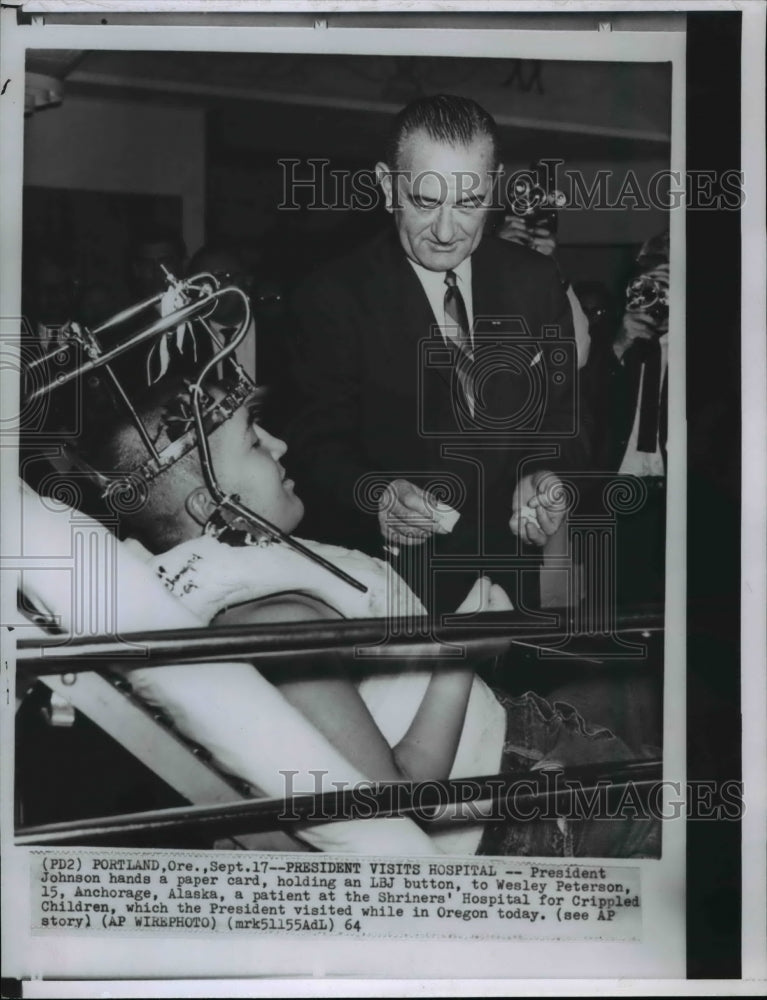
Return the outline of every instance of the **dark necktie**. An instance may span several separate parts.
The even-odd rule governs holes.
[[[470,411],[473,416],[474,406],[474,395],[472,369],[474,359],[467,312],[463,297],[457,285],[457,277],[454,271],[448,270],[445,275],[446,290],[444,300],[445,323],[453,327],[452,336],[448,338],[456,348],[455,355],[456,373]]]
[[[661,383],[661,349],[659,340],[655,339],[646,344],[644,352],[644,366],[637,446],[638,451],[654,454],[658,447]]]

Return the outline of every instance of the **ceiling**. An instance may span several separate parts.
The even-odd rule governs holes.
[[[520,161],[550,155],[591,159],[647,159],[667,157],[670,144],[670,66],[660,63],[576,62],[444,57],[358,56],[276,53],[30,50],[26,69],[63,80],[63,94],[95,97],[105,100],[139,100],[199,107],[217,112],[211,118],[218,139],[229,148],[253,153],[277,150],[299,154],[369,158],[372,150],[378,151],[391,114],[414,97],[437,92],[461,93],[481,102],[498,120],[504,148]]]

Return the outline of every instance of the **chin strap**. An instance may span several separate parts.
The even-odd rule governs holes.
[[[277,537],[266,534],[257,534],[249,529],[236,527],[237,521],[242,521],[242,518],[235,518],[233,522],[228,522],[224,516],[223,511],[225,502],[230,500],[239,501],[239,497],[235,495],[224,497],[221,505],[217,506],[203,528],[203,536],[212,537],[222,543],[236,547],[249,546],[256,546],[260,548],[267,548],[279,543],[281,541]]]

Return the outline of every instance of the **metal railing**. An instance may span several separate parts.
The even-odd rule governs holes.
[[[468,657],[477,660],[503,643],[530,656],[541,651],[558,663],[613,665],[628,661],[611,661],[615,651],[608,635],[585,631],[575,635],[569,631],[566,610],[553,615],[554,627],[532,624],[517,611],[435,619],[311,621],[281,625],[237,626],[212,630],[190,629],[72,639],[62,634],[42,640],[19,639],[16,664],[37,676],[146,668],[195,663],[241,662],[277,664],[280,672],[301,669],[310,659],[315,669],[324,657],[346,654],[349,668],[390,669],[392,662],[413,656],[427,657],[433,670],[454,659],[445,653],[462,647]],[[613,795],[630,784],[638,791],[662,777],[662,760],[654,758],[548,771],[536,771],[443,781],[366,784],[362,816],[357,790],[282,798],[247,798],[229,804],[188,806],[16,828],[17,845],[105,843],[132,835],[201,832],[215,837],[264,830],[299,823],[401,815],[430,821],[435,809],[470,803],[486,811],[512,796],[515,803],[557,802],[574,794],[587,795],[603,786]],[[643,669],[659,669],[662,658],[656,647],[663,637],[663,618],[658,608],[641,608],[618,616],[615,630],[624,639],[656,646],[638,665]],[[594,654],[601,640],[605,655]],[[566,639],[567,648],[558,653],[557,647]]]
[[[213,630],[195,628],[132,633],[72,639],[62,634],[45,640],[19,639],[16,662],[39,676],[105,669],[114,665],[143,668],[217,661],[254,662],[265,657],[284,659],[286,670],[293,664],[328,653],[345,653],[350,661],[369,669],[392,658],[427,655],[437,661],[452,658],[455,647],[464,647],[468,656],[477,656],[502,644],[528,652],[540,652],[557,659],[599,664],[615,659],[616,650],[611,640],[614,636],[646,643],[663,637],[663,614],[656,608],[642,608],[617,616],[613,632],[589,631],[588,624],[577,633],[568,628],[567,612],[551,615],[554,625],[532,624],[517,612],[490,612],[473,615],[449,615],[442,619],[353,619],[220,627]]]
[[[103,844],[132,835],[205,833],[213,839],[305,824],[404,816],[428,823],[447,813],[451,807],[474,805],[474,818],[481,820],[483,815],[499,818],[495,810],[504,803],[513,802],[515,816],[535,805],[566,809],[577,795],[585,802],[597,791],[615,796],[632,785],[632,799],[662,779],[662,760],[653,758],[611,765],[606,763],[572,768],[477,777],[469,779],[416,782],[389,782],[365,785],[342,791],[299,795],[288,798],[258,798],[211,806],[188,806],[16,828],[15,843],[20,846],[48,846],[84,843]]]

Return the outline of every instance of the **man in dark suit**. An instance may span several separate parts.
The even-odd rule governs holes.
[[[581,466],[586,456],[576,397],[577,362],[570,309],[554,265],[540,253],[484,235],[485,224],[494,201],[499,173],[496,126],[492,118],[472,100],[441,95],[413,102],[396,117],[385,159],[375,167],[395,227],[350,256],[316,271],[295,296],[295,379],[302,401],[288,433],[297,488],[306,501],[314,536],[381,554],[383,546],[397,558],[395,564],[433,609],[452,608],[468,577],[494,558],[492,576],[508,588],[515,605],[538,602],[535,596],[521,597],[527,581],[536,592],[540,550],[559,529],[566,511],[558,472]]]

